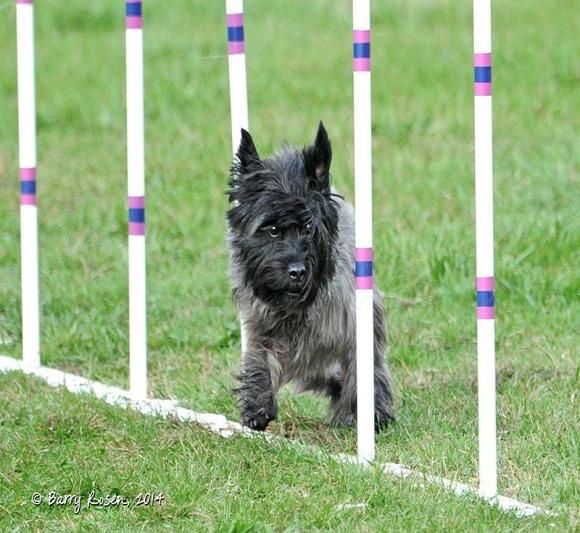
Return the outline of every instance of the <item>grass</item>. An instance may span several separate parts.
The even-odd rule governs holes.
[[[552,508],[558,516],[521,521],[473,501],[328,463],[256,441],[220,440],[193,427],[148,419],[48,389],[30,378],[0,376],[0,529],[140,528],[260,530],[277,529],[510,530],[578,528],[578,319],[580,307],[578,206],[580,81],[575,29],[580,21],[571,4],[548,0],[539,8],[530,0],[494,5],[494,119],[499,467],[501,493]],[[396,382],[399,422],[378,438],[378,457],[471,483],[477,483],[476,368],[475,354],[471,32],[470,3],[397,0],[373,5],[373,98],[375,229],[378,285],[384,290],[389,314],[389,356]],[[232,374],[238,364],[239,330],[228,287],[224,221],[226,176],[231,149],[223,4],[176,0],[145,5],[149,344],[151,395],[178,398],[186,405],[236,418]],[[36,4],[39,215],[40,224],[43,363],[126,388],[128,380],[123,2],[102,0],[76,6],[52,2]],[[246,1],[246,28],[251,130],[263,154],[284,142],[303,144],[313,139],[318,119],[324,119],[335,147],[334,184],[352,200],[352,102],[350,5],[348,1],[286,2]],[[0,7],[0,321],[1,353],[20,356],[19,228],[14,6],[4,2]],[[276,432],[335,451],[354,452],[353,431],[331,431],[321,423],[327,406],[322,399],[283,393]],[[140,491],[163,490],[169,503],[162,507],[82,511],[31,506],[32,491],[86,493],[94,488],[102,494],[136,495]],[[337,504],[367,502],[366,509],[337,511]]]

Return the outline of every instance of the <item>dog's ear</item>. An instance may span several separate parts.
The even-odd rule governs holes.
[[[322,122],[320,122],[314,144],[304,149],[303,153],[306,173],[310,181],[310,186],[315,189],[321,191],[325,191],[329,189],[330,183],[329,173],[332,156],[331,144],[326,130]]]
[[[241,139],[239,147],[236,154],[237,162],[237,166],[236,170],[241,174],[252,172],[263,168],[261,161],[253,141],[252,137],[249,132],[242,128],[241,131]]]

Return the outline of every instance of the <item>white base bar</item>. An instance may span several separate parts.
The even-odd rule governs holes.
[[[384,473],[398,477],[416,479],[422,487],[428,484],[440,486],[453,493],[458,496],[467,495],[475,496],[479,497],[489,504],[499,507],[503,512],[513,512],[519,517],[526,517],[538,514],[552,515],[553,513],[536,506],[503,496],[488,497],[481,494],[477,488],[452,480],[429,474],[424,474],[410,469],[400,464],[392,463],[384,463],[379,466]],[[368,463],[364,462],[360,462],[353,456],[342,455],[334,457],[346,463],[357,463],[369,467]]]
[[[177,402],[173,400],[133,400],[130,392],[94,381],[72,374],[55,369],[44,367],[33,369],[26,369],[18,360],[0,355],[0,372],[19,371],[41,378],[49,385],[55,387],[63,386],[72,393],[79,394],[90,394],[110,404],[124,408],[132,408],[144,414],[167,417],[176,417],[180,420],[193,422],[201,425],[214,432],[226,437],[231,436],[242,429],[240,424],[230,422],[222,415],[195,412],[178,406]]]
[[[144,401],[131,401],[129,392],[72,374],[45,367],[30,370],[25,369],[20,360],[0,355],[0,372],[21,371],[40,378],[53,387],[63,386],[71,392],[77,394],[91,394],[109,404],[126,409],[133,409],[147,415],[159,416],[197,423],[212,432],[226,438],[236,434],[273,441],[281,441],[298,447],[310,453],[324,456],[342,463],[369,465],[366,461],[359,461],[357,457],[345,455],[334,455],[328,456],[318,448],[286,440],[266,432],[256,432],[242,426],[238,423],[229,421],[222,414],[202,413],[179,407],[177,401],[156,399]],[[440,486],[457,495],[467,495],[480,496],[478,489],[455,481],[414,471],[400,464],[386,463],[379,466],[385,474],[398,477],[416,479],[421,484],[432,484]],[[505,512],[513,512],[519,517],[525,517],[537,514],[553,514],[547,510],[503,496],[497,496],[492,498],[482,497],[483,500]]]

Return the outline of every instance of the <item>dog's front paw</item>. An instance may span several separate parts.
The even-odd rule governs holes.
[[[391,404],[385,404],[383,405],[377,405],[375,412],[375,432],[379,433],[395,421],[395,416],[393,408]]]
[[[395,413],[393,403],[393,397],[388,370],[384,364],[375,366],[375,431],[378,433],[395,421]]]
[[[248,409],[242,413],[243,425],[257,431],[261,431],[265,430],[268,424],[277,417],[278,409],[277,402],[275,397],[271,397],[264,406],[257,409]]]

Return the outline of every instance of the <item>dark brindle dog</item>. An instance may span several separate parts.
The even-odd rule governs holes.
[[[285,383],[292,382],[300,392],[308,390],[329,395],[331,402],[330,422],[349,425],[356,421],[355,292],[354,259],[354,215],[352,207],[330,188],[331,143],[321,122],[314,144],[304,149],[284,149],[265,159],[260,159],[250,134],[244,130],[231,175],[229,195],[232,206],[227,214],[233,291],[247,334],[247,349],[243,356],[238,392],[243,423],[253,429],[262,430],[277,416],[277,392]],[[394,418],[393,403],[389,373],[385,360],[386,337],[384,308],[381,293],[374,289],[375,426],[379,428]]]

